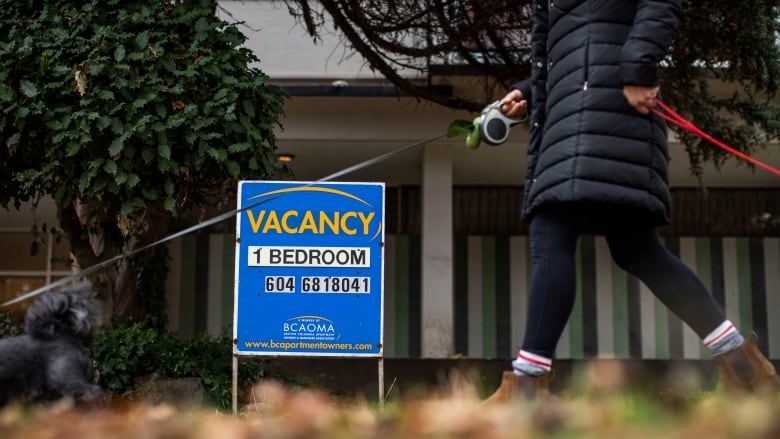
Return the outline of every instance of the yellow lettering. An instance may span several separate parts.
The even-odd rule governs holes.
[[[359,218],[363,225],[363,234],[368,236],[369,232],[369,227],[372,220],[375,215],[375,212],[371,212],[367,215],[363,212],[358,212],[358,214]]]
[[[317,226],[311,211],[306,211],[300,226],[297,233],[302,233],[307,230],[311,231],[312,233],[316,234],[318,233]]]
[[[279,213],[273,210],[268,211],[262,210],[255,212],[248,210],[247,215],[253,233],[264,233],[274,232],[280,234],[300,234],[308,232],[315,234],[324,234],[331,233],[337,235],[342,233],[348,235],[355,235],[359,233],[366,235],[370,234],[371,223],[376,216],[376,212],[358,212],[354,211],[329,213],[324,211],[314,212],[307,210],[302,213],[297,210],[290,210]],[[359,223],[354,223],[353,219],[357,219]],[[300,217],[300,223],[297,222]]]
[[[282,227],[286,233],[293,234],[297,233],[297,228],[292,228],[288,226],[288,221],[291,216],[296,217],[298,216],[298,212],[294,210],[291,210],[284,213],[282,217]]]
[[[335,234],[338,235],[340,231],[338,223],[339,212],[334,212],[334,218],[332,219],[328,216],[326,212],[320,210],[320,220],[319,227],[321,233],[325,233],[325,225],[329,226],[331,231]]]
[[[248,210],[247,213],[253,233],[257,233],[265,215],[266,210],[261,210],[257,218],[255,218],[253,212],[250,210]]]
[[[341,224],[341,229],[344,230],[345,234],[350,235],[354,235],[357,233],[356,229],[349,228],[347,222],[348,218],[352,218],[357,216],[355,212],[345,212],[341,217],[340,226]]]
[[[270,211],[269,215],[262,232],[264,234],[268,233],[269,230],[273,229],[277,233],[281,234],[282,232],[278,217],[275,211]]]

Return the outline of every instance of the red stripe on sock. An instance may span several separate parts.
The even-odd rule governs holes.
[[[709,342],[704,345],[708,347],[709,347],[721,339],[735,328],[733,322],[712,340]]]
[[[540,366],[547,368],[551,368],[551,362],[546,362],[535,359],[524,355],[520,352],[517,357],[518,358],[524,361]]]

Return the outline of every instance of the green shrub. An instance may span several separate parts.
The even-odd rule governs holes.
[[[14,322],[13,318],[13,314],[10,312],[0,312],[0,338],[4,338],[19,335],[22,331],[20,326]]]
[[[160,332],[140,324],[104,331],[97,334],[92,347],[92,361],[99,375],[99,384],[106,390],[117,395],[128,395],[139,377],[154,376],[171,378],[198,377],[202,380],[206,393],[207,403],[223,410],[229,410],[231,405],[232,365],[232,349],[231,340],[229,336],[214,337],[204,334],[190,340],[185,340],[170,332]],[[242,362],[239,368],[239,385],[254,383],[263,375],[265,360]]]

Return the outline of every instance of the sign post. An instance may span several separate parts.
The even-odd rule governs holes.
[[[321,183],[266,181],[241,181],[238,188],[239,213],[236,225],[236,251],[233,354],[233,410],[237,412],[237,381],[238,357],[242,355],[372,357],[379,358],[380,403],[383,398],[383,274],[384,246],[384,183]]]

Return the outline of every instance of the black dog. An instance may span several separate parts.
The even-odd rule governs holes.
[[[50,401],[65,397],[72,398],[77,402],[96,403],[103,401],[103,393],[100,387],[92,383],[94,375],[88,349],[98,326],[100,306],[89,282],[43,295],[30,305],[25,315],[24,334],[0,340],[0,407],[16,398],[34,401]]]

